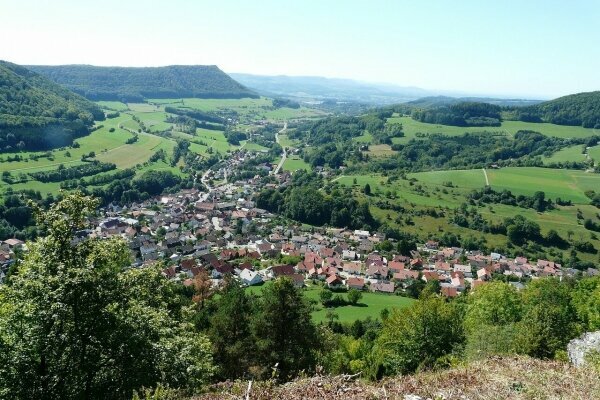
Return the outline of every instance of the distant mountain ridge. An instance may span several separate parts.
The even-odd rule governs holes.
[[[439,106],[446,106],[465,102],[476,103],[486,103],[500,106],[519,107],[531,106],[543,102],[542,100],[518,99],[491,98],[489,97],[462,97],[440,96],[430,96],[407,102],[407,104],[417,107],[423,107],[423,108]]]
[[[176,65],[161,67],[103,67],[88,65],[65,65],[51,66],[33,65],[27,67],[44,76],[91,100],[98,100],[141,101],[151,98],[182,98],[186,97],[207,98],[230,98],[259,97],[256,93],[237,82],[214,65]]]
[[[13,151],[18,149],[39,150],[71,144],[74,138],[87,134],[94,121],[104,119],[104,114],[99,107],[95,104],[42,76],[23,67],[6,61],[0,61],[0,151]]]
[[[230,73],[234,79],[264,95],[273,96],[280,96],[308,100],[321,100],[334,99],[341,101],[361,102],[375,104],[390,104],[404,102],[416,99],[433,94],[429,91],[416,87],[406,87],[384,84],[368,83],[345,79],[308,76],[270,76],[236,73]]]

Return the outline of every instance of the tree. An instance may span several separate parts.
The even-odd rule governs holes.
[[[474,331],[483,325],[504,325],[517,322],[521,319],[522,311],[522,300],[520,295],[513,286],[507,283],[499,282],[492,282],[480,287],[470,295],[465,316],[465,328],[467,332]]]
[[[332,291],[326,288],[324,288],[320,293],[319,295],[321,302],[324,306],[328,305],[329,303],[332,299],[333,295]]]
[[[545,278],[532,281],[527,286],[523,293],[523,314],[521,330],[518,341],[519,350],[531,356],[542,358],[553,358],[557,350],[564,350],[568,342],[580,333],[580,328],[575,310],[571,302],[571,289],[568,285],[553,278]]]
[[[214,293],[212,286],[212,282],[208,273],[206,269],[202,268],[198,274],[194,277],[193,282],[194,294],[192,300],[197,304],[200,309],[204,308],[205,301],[211,297]]]
[[[420,368],[433,366],[440,357],[450,354],[454,346],[462,342],[462,321],[457,309],[440,297],[429,297],[414,303],[411,307],[399,310],[394,309],[389,317],[385,320],[381,334],[377,340],[375,350],[380,372],[374,375],[381,375],[381,372],[390,375],[411,373]]]
[[[0,285],[0,398],[21,399],[130,399],[134,390],[162,383],[178,388],[194,389],[206,382],[213,372],[209,341],[202,335],[195,333],[190,324],[184,322],[176,286],[161,275],[158,269],[130,269],[129,250],[122,239],[73,241],[73,233],[86,227],[86,218],[97,206],[98,202],[77,192],[56,203],[46,213],[33,206],[37,222],[45,234],[34,243],[28,244],[30,250],[11,279],[10,285]]]
[[[350,289],[347,295],[348,297],[349,302],[354,305],[356,305],[362,298],[362,294],[359,290],[355,289]]]
[[[255,354],[250,322],[254,311],[251,300],[235,280],[229,279],[220,297],[217,310],[210,319],[210,325],[209,336],[213,345],[213,352],[220,376],[225,379],[237,379],[243,377],[249,369]]]
[[[293,285],[292,281],[286,278],[282,278],[275,281],[270,285],[265,287],[259,300],[259,310],[253,320],[253,331],[256,339],[258,351],[256,355],[262,369],[262,376],[268,376],[272,368],[276,368],[278,376],[282,381],[296,375],[301,371],[310,368],[314,362],[314,351],[318,342],[316,338],[316,328],[311,319],[311,308],[304,297],[303,293]]]
[[[365,195],[370,196],[371,194],[371,187],[369,183],[367,183],[366,185],[365,183],[364,189],[364,193]]]

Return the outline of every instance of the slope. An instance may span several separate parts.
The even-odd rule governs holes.
[[[182,98],[186,97],[207,98],[234,98],[257,97],[256,94],[231,78],[216,66],[194,65],[179,65],[160,67],[103,67],[87,65],[60,65],[58,66],[29,66],[32,70],[44,75],[56,82],[92,100],[117,100],[130,102],[141,101],[147,98]]]
[[[11,151],[17,149],[41,150],[70,144],[74,138],[87,134],[94,120],[104,120],[104,114],[97,105],[43,77],[21,66],[4,61],[0,61],[0,151]]]

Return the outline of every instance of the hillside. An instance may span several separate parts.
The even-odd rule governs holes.
[[[57,66],[28,66],[34,71],[46,76],[56,82],[91,100],[116,100],[130,102],[137,102],[149,98],[233,98],[258,97],[256,94],[231,78],[216,66],[195,65],[183,66],[147,67],[102,67],[87,65],[61,65]]]
[[[585,128],[600,128],[600,91],[573,94],[548,101],[523,109],[519,117],[523,121],[529,120],[534,122],[541,121],[562,125],[581,126]]]
[[[0,151],[10,151],[16,149],[28,149],[35,150],[55,147],[71,143],[73,138],[86,134],[93,121],[103,119],[104,115],[98,106],[80,96],[21,66],[0,60]]]
[[[440,372],[428,372],[385,380],[379,383],[367,383],[342,377],[316,377],[298,380],[281,386],[255,385],[251,392],[251,398],[255,400],[270,399],[341,399],[345,400],[360,399],[410,399],[409,395],[420,396],[411,398],[473,399],[485,400],[490,399],[585,399],[600,398],[600,377],[593,371],[585,369],[577,369],[564,363],[552,361],[544,361],[523,357],[498,357]],[[216,387],[219,391],[202,396],[198,399],[229,399],[244,393],[247,389],[247,383],[240,383],[232,386]]]

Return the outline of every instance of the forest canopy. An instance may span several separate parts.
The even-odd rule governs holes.
[[[195,65],[191,66],[139,67],[102,67],[87,65],[62,65],[58,66],[29,66],[33,71],[37,72],[91,100],[115,100],[129,102],[139,102],[149,98],[242,98],[246,97],[257,98],[258,95],[234,80],[216,66]]]

